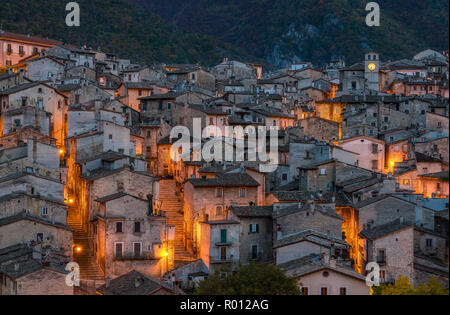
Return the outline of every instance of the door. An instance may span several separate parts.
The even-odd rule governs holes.
[[[225,247],[221,247],[220,250],[220,259],[223,261],[225,261],[227,257],[227,248]]]
[[[141,248],[142,244],[140,243],[133,243],[133,252],[135,257],[140,257],[141,255]]]
[[[120,258],[124,255],[122,255],[123,249],[123,244],[121,243],[116,243],[115,246],[115,256],[116,258]]]

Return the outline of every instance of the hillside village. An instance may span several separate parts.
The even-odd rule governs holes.
[[[428,49],[404,60],[385,60],[376,52],[368,51],[357,64],[346,65],[345,60],[330,60],[329,64],[320,68],[308,62],[294,63],[289,67],[268,72],[258,63],[226,59],[212,68],[196,64],[137,64],[110,53],[39,37],[0,31],[0,294],[185,294],[201,281],[224,266],[254,262],[273,264],[299,280],[300,288],[305,295],[369,295],[371,290],[366,284],[366,264],[374,261],[380,266],[379,276],[381,283],[394,283],[399,275],[408,276],[414,287],[433,277],[448,285],[449,249],[449,54]],[[261,172],[262,161],[174,160],[170,150],[177,139],[170,136],[172,128],[185,125],[192,134],[196,126],[194,118],[201,118],[201,127],[213,126],[224,134],[227,126],[275,127],[278,132],[278,166],[274,172]],[[66,281],[70,261],[80,266],[80,286],[67,286]],[[213,140],[235,148],[238,140],[212,136],[201,138],[202,144]]]

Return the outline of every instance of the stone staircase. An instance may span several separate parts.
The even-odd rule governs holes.
[[[173,180],[161,180],[159,187],[159,199],[162,203],[161,210],[165,212],[168,219],[166,224],[175,226],[175,235],[174,252],[175,258],[174,267],[176,268],[193,261],[197,259],[190,253],[186,250],[183,242],[184,230],[184,221],[183,214],[178,211],[181,211],[183,206],[179,196],[176,195],[176,182]]]
[[[70,206],[67,221],[67,225],[73,229],[74,229],[73,236],[73,253],[74,261],[78,263],[80,267],[80,281],[93,280],[103,280],[104,276],[100,268],[97,263],[92,251],[89,245],[88,235],[87,231],[83,226],[81,222],[81,218],[75,214],[77,209],[73,209],[72,210]],[[77,250],[78,246],[81,250],[79,251]]]

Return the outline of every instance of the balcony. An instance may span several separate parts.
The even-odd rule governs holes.
[[[127,254],[119,256],[115,256],[114,259],[114,261],[135,261],[154,260],[159,260],[160,258],[154,256],[153,253],[144,253],[142,254],[137,256],[132,254]]]
[[[234,262],[233,257],[233,255],[229,256],[227,256],[224,260],[223,257],[216,257],[210,256],[210,263],[213,264],[231,263]]]
[[[219,247],[227,246],[231,246],[232,244],[232,243],[228,241],[229,242],[217,242],[216,241],[215,246],[221,246]]]
[[[386,265],[386,258],[384,257],[377,257],[377,264],[382,265]]]

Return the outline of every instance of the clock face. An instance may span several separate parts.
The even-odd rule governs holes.
[[[370,71],[374,71],[376,69],[376,65],[374,63],[370,63],[368,66],[368,68]]]

